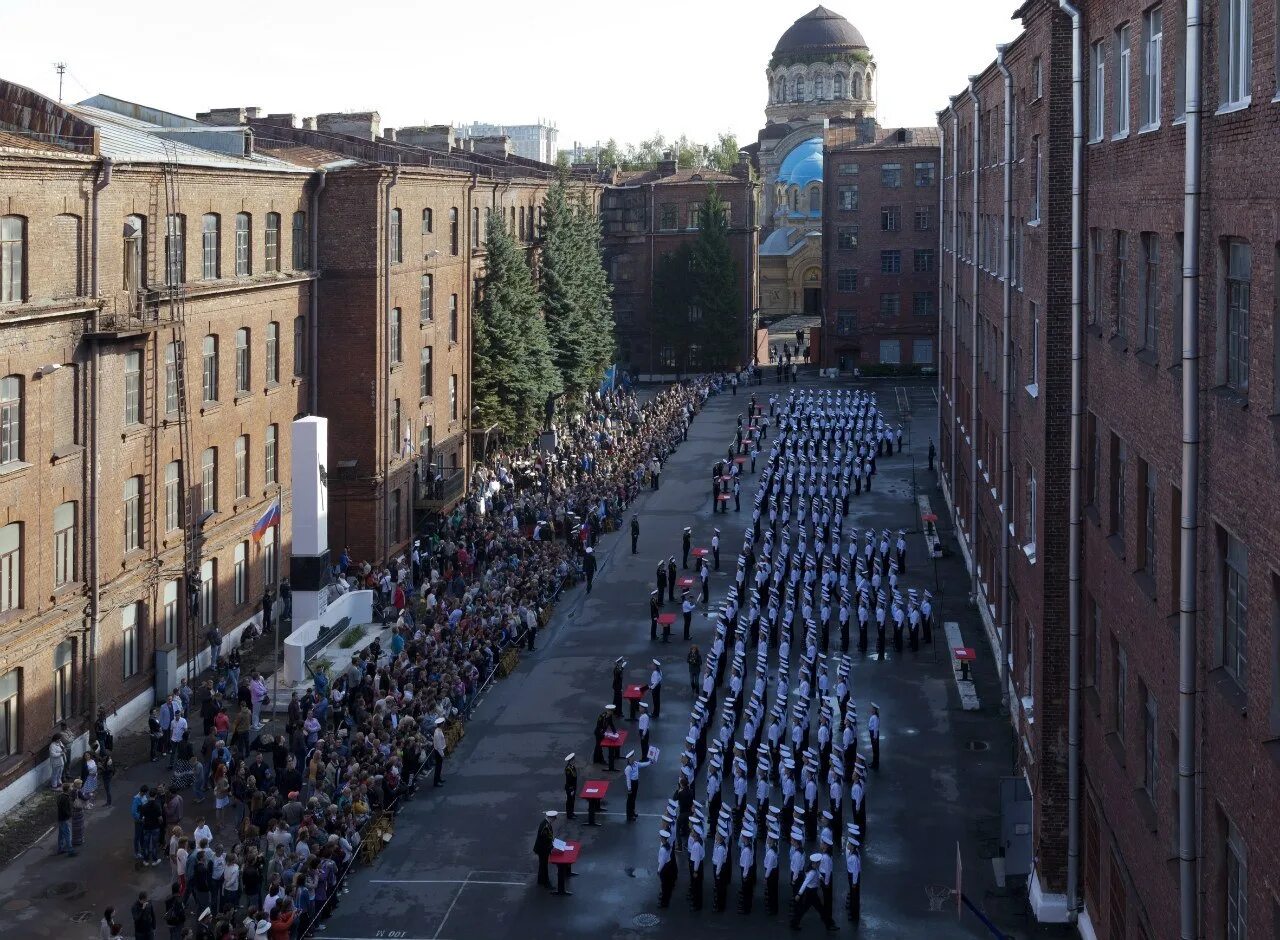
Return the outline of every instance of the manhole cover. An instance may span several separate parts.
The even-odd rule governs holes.
[[[3,905],[3,910],[12,912],[22,910],[30,906],[30,901],[26,899],[13,899]]]
[[[93,911],[82,911],[72,915],[71,915],[70,920],[75,923],[85,923],[93,917]]]
[[[84,888],[81,883],[72,881],[55,883],[47,887],[43,893],[44,897],[49,898],[65,897],[78,893],[83,893]]]
[[[967,741],[966,748],[971,751],[985,751],[989,749],[989,744],[985,741],[975,739],[968,742]]]
[[[659,926],[660,920],[658,916],[650,913],[643,913],[633,917],[633,923],[638,927],[647,928]]]

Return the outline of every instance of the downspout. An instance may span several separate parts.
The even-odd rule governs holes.
[[[391,308],[391,279],[392,245],[389,226],[392,190],[397,185],[401,166],[396,162],[386,187],[382,226],[384,231],[383,310],[382,314],[383,356],[383,434],[387,435],[390,428],[391,378],[390,314]],[[386,456],[383,465],[383,518],[385,547],[384,560],[389,563],[391,558],[392,542],[392,524],[390,514],[390,481],[393,450],[399,439],[400,428],[396,427],[394,442],[388,437],[384,437]]]
[[[655,286],[656,218],[656,182],[650,182],[649,187],[649,288],[650,308],[648,313],[649,329],[650,369],[649,373],[650,382],[654,382],[655,350],[655,322],[656,310],[652,300]]]
[[[939,111],[937,116],[940,138],[940,161],[938,203],[939,207],[938,220],[939,241],[938,256],[938,307],[939,311],[937,349],[937,359],[939,366],[937,370],[937,395],[940,403],[943,397],[943,380],[941,368],[941,358],[944,347],[944,322],[941,312],[941,301],[945,278],[946,243],[944,221],[945,213],[946,163],[946,132],[943,122],[946,111]],[[942,442],[943,409],[940,405],[938,410],[937,427],[934,438],[939,446]]]
[[[1072,180],[1071,205],[1071,380],[1069,519],[1069,573],[1068,596],[1069,630],[1068,745],[1068,834],[1066,891],[1069,919],[1078,919],[1080,908],[1079,875],[1080,836],[1080,737],[1081,575],[1083,540],[1082,521],[1083,385],[1083,197],[1082,182],[1084,151],[1083,24],[1080,11],[1067,0],[1059,0],[1060,9],[1072,20]]]
[[[972,236],[972,255],[970,259],[972,278],[971,340],[970,353],[971,376],[969,422],[970,458],[969,524],[968,535],[972,572],[975,580],[974,595],[976,599],[978,584],[977,572],[978,562],[977,554],[978,454],[979,442],[977,438],[978,386],[978,369],[979,271],[978,256],[979,252],[980,138],[980,102],[975,90],[977,76],[970,76],[968,93],[973,103],[972,190],[972,215],[970,227]]]
[[[465,279],[463,289],[467,297],[467,309],[471,311],[466,330],[467,341],[464,357],[465,368],[460,375],[460,381],[466,380],[467,393],[463,395],[459,387],[460,408],[465,405],[466,411],[460,411],[470,423],[473,398],[471,380],[473,365],[473,350],[476,291],[473,272],[474,258],[472,246],[474,236],[466,241],[464,257]],[[469,475],[472,462],[470,436],[464,432],[461,463],[464,482],[464,493],[468,491],[470,483]],[[469,225],[472,215],[472,211],[475,201],[475,193],[478,186],[478,171],[473,171],[467,188],[466,219]],[[483,244],[485,234],[482,228],[480,244]],[[488,222],[483,220],[482,225]]]
[[[1182,340],[1182,493],[1180,547],[1178,767],[1180,940],[1195,940],[1197,933],[1197,911],[1198,869],[1196,855],[1196,746],[1195,742],[1198,542],[1197,536],[1199,469],[1199,311],[1202,115],[1202,0],[1187,0],[1186,90]]]
[[[951,443],[948,470],[950,474],[949,494],[954,518],[958,520],[959,508],[956,502],[956,470],[958,454],[959,419],[957,397],[958,369],[957,363],[958,347],[958,267],[960,255],[958,197],[959,171],[959,121],[957,108],[958,96],[951,97],[952,137],[952,262],[951,301],[951,345],[950,398],[952,413]]]
[[[1000,584],[999,612],[1000,618],[1001,713],[1008,716],[1010,709],[1009,691],[1010,615],[1011,608],[1010,583],[1010,528],[1014,521],[1008,516],[1011,503],[1012,465],[1010,454],[1010,436],[1012,384],[1012,342],[1011,335],[1012,271],[1011,267],[1013,246],[1012,219],[1012,163],[1013,141],[1012,112],[1013,101],[1012,76],[1005,62],[1006,45],[998,45],[996,64],[1004,80],[1003,153],[1002,313],[1001,408],[1000,486],[1002,523],[999,564]]]
[[[318,379],[319,313],[319,273],[312,281],[310,289],[310,317],[309,332],[310,336],[308,390],[309,411],[313,415],[318,414],[319,383]],[[319,211],[320,197],[327,183],[327,171],[321,167],[314,176],[315,185],[311,197],[311,220],[309,237],[310,245],[309,266],[315,271],[319,272]]]
[[[91,329],[95,335],[90,344],[90,380],[88,384],[89,403],[88,414],[90,427],[87,478],[89,577],[89,622],[83,655],[87,676],[86,711],[91,721],[96,718],[98,705],[97,671],[96,666],[97,633],[101,615],[101,585],[98,518],[99,500],[100,423],[99,418],[100,358],[100,342],[96,335],[100,327],[101,307],[99,290],[100,248],[100,228],[99,195],[111,183],[113,164],[111,158],[103,156],[92,190],[90,234],[90,295],[94,304]]]

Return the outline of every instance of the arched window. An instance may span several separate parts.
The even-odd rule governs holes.
[[[235,225],[235,276],[240,277],[250,276],[251,272],[251,251],[252,241],[251,218],[249,214],[244,212],[236,214]]]
[[[0,303],[13,302],[22,302],[25,298],[25,261],[26,219],[21,216],[12,215],[0,217]]]
[[[218,402],[218,338],[214,335],[206,335],[203,340],[202,347],[202,385],[204,402]]]
[[[400,263],[403,257],[402,244],[402,214],[400,208],[393,208],[389,215],[389,250],[391,263]]]
[[[295,271],[306,270],[308,265],[308,237],[306,212],[298,211],[293,214],[292,223],[292,266]]]
[[[264,234],[264,271],[274,273],[280,271],[280,237],[281,217],[279,213],[271,212],[266,215]]]
[[[845,97],[845,80],[843,74],[836,74],[833,79],[833,97],[837,99],[841,99]]]
[[[815,100],[822,100],[825,95],[825,83],[823,75],[815,78],[814,85],[814,96]]]
[[[853,98],[862,98],[862,76],[855,72],[853,78]]]
[[[128,215],[124,221],[123,234],[123,288],[134,297],[146,286],[146,218],[140,215]]]
[[[810,214],[820,214],[822,198],[821,195],[821,186],[815,185],[809,189],[809,210]]]
[[[219,215],[212,213],[202,216],[202,278],[206,280],[213,280],[220,278],[220,234]]]
[[[867,74],[866,81],[865,95],[868,100],[873,98],[872,84],[873,80],[871,75]]]
[[[806,100],[806,83],[804,77],[797,77],[795,84],[795,94],[794,96],[796,101],[802,101]]]
[[[236,386],[237,395],[249,392],[251,385],[251,365],[250,332],[249,328],[241,328],[236,331],[235,338]]]

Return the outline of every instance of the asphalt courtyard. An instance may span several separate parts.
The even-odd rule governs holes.
[[[687,908],[684,856],[670,909],[658,908],[656,867],[659,819],[676,779],[676,763],[692,700],[678,624],[670,646],[649,640],[648,597],[658,559],[679,552],[682,527],[693,526],[695,546],[708,545],[713,525],[722,528],[723,565],[712,581],[712,602],[726,590],[758,477],[746,477],[742,512],[711,515],[709,469],[731,440],[736,416],[747,407],[746,395],[713,397],[665,468],[660,491],[644,493],[634,508],[642,526],[638,555],[631,556],[626,531],[605,536],[599,546],[600,569],[590,596],[581,586],[567,593],[534,653],[525,653],[516,672],[487,691],[446,769],[444,788],[423,788],[397,819],[394,837],[374,865],[351,876],[350,888],[319,937],[417,940],[487,940],[519,936],[617,938],[681,935],[764,937],[786,929],[786,905],[777,917],[765,914],[758,885],[755,910],[745,917],[736,910],[737,877],[726,913],[711,912],[709,877],[706,908],[697,914]],[[874,700],[882,713],[882,766],[868,787],[868,839],[864,853],[861,935],[883,938],[993,937],[969,911],[958,919],[955,900],[938,887],[955,884],[958,844],[966,894],[1010,937],[1038,936],[1017,890],[997,887],[993,861],[999,836],[999,779],[1011,769],[1013,741],[1007,722],[997,716],[997,686],[990,657],[980,656],[976,671],[980,710],[963,711],[941,632],[917,654],[854,655],[850,686],[864,721]],[[854,497],[846,526],[908,529],[908,573],[902,584],[934,590],[939,620],[959,621],[969,646],[981,644],[981,628],[966,605],[967,579],[957,558],[927,563],[914,496],[919,492],[942,504],[925,459],[938,411],[932,385],[873,383],[881,408],[906,427],[908,447],[880,463],[873,493]],[[664,754],[641,772],[638,822],[625,823],[621,776],[590,765],[594,717],[611,698],[611,664],[619,654],[629,659],[627,682],[646,682],[650,657],[661,658],[666,678],[661,718],[653,723],[652,741]],[[543,811],[561,810],[556,835],[582,843],[569,898],[536,887],[532,841]],[[575,751],[585,779],[607,779],[613,787],[601,828],[588,828],[582,800],[576,822],[564,819],[562,760]],[[712,622],[696,614],[693,641],[707,649]],[[852,930],[843,918],[843,876],[837,873],[836,915],[841,932]],[[762,399],[788,388],[768,382],[756,390]],[[822,933],[820,920],[811,912],[801,930]],[[800,387],[837,384],[816,378]]]

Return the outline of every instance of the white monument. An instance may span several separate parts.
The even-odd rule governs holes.
[[[327,418],[308,416],[292,422],[292,540],[290,578],[293,591],[293,623],[300,624],[321,617],[327,606],[328,586],[332,579],[328,541],[328,484]]]

